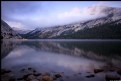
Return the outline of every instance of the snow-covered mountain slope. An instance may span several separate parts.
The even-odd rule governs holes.
[[[1,39],[9,39],[13,38],[14,39],[18,39],[22,38],[19,34],[12,29],[7,23],[2,20],[1,21]]]
[[[121,23],[121,8],[106,7],[102,6],[104,7],[100,6],[94,6],[96,7],[92,7],[88,8],[94,11],[91,12],[97,12],[90,15],[100,14],[99,13],[106,15],[95,19],[94,19],[86,21],[81,21],[76,23],[65,25],[52,27],[48,28],[36,29],[32,31],[31,31],[25,35],[25,38],[51,38],[60,36],[65,35],[73,34],[73,33],[77,32],[86,28],[92,28],[98,26],[98,27],[105,24],[110,23],[115,23],[113,24],[120,23]],[[100,12],[97,11],[100,9]]]
[[[14,27],[12,27],[13,30],[20,34],[25,34],[33,30],[22,29]]]

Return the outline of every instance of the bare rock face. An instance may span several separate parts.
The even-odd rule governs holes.
[[[7,23],[2,20],[1,21],[1,39],[18,39],[22,38],[19,34],[12,29]]]

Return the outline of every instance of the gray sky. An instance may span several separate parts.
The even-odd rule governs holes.
[[[74,22],[80,21],[87,20],[99,17],[105,16],[105,14],[101,13],[100,12],[101,9],[97,8],[96,7],[96,11],[94,8],[88,8],[91,6],[105,6],[116,7],[120,7],[121,9],[121,1],[112,1],[108,2],[104,1],[56,1],[36,1],[2,1],[2,19],[8,23],[11,27],[14,27],[24,29],[32,29],[40,27],[51,27],[51,26],[67,24]]]

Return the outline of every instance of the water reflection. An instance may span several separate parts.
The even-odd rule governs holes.
[[[42,72],[49,71],[54,72],[52,71],[64,72],[68,74],[75,73],[73,72],[91,71],[89,72],[93,71],[94,68],[97,68],[102,67],[106,65],[110,66],[114,66],[121,67],[121,65],[119,65],[121,62],[121,49],[120,51],[121,45],[121,41],[81,41],[41,41],[18,41],[15,40],[11,41],[3,41],[1,45],[2,49],[2,68],[10,68],[16,70],[21,69],[21,68],[30,66],[37,69],[37,70]]]
[[[3,41],[1,41],[1,58],[3,58],[9,54],[16,46],[16,44],[11,41],[5,40]]]

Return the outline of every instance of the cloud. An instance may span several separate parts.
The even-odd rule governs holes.
[[[94,6],[110,6],[109,3],[111,2],[101,1],[100,1],[96,4],[91,5]]]
[[[92,4],[87,6],[87,5],[86,1],[84,6],[81,6],[82,2],[77,2],[81,4],[77,6],[73,6],[78,4],[76,3],[70,3],[67,5],[68,4],[64,2],[61,4],[57,2],[56,3],[47,2],[49,4],[45,5],[46,2],[26,2],[10,1],[3,1],[2,4],[2,15],[1,15],[3,20],[7,21],[11,27],[24,28],[33,29],[37,27],[49,27],[57,25],[62,25],[71,23],[76,22],[80,22],[80,21],[92,19],[101,17],[106,16],[105,14],[101,12],[104,7],[102,6],[110,6],[112,5],[117,6],[120,2],[107,2],[103,1],[91,3]],[[64,4],[65,4],[65,6],[61,5]],[[116,4],[114,5],[113,3],[114,3]],[[98,7],[101,6],[103,7]],[[89,7],[90,6],[92,7]]]
[[[80,8],[76,7],[72,9],[72,10],[61,13],[57,15],[58,20],[66,22],[65,21],[65,20],[69,22],[66,23],[77,21],[82,21],[86,20],[93,19],[105,16],[107,15],[101,12],[103,8],[97,7],[88,7]]]
[[[12,27],[20,28],[24,29],[26,26],[20,22],[8,21],[6,21],[8,25],[10,25]]]
[[[13,21],[9,22],[11,21],[7,21],[10,26],[20,28],[24,28],[28,26],[32,28],[39,27],[49,27],[57,25],[61,25],[68,24],[79,21],[90,20],[88,19],[93,19],[105,16],[105,14],[101,13],[101,8],[99,7],[86,7],[82,8],[76,7],[74,8],[69,11],[62,12],[60,13],[56,13],[54,16],[53,14],[49,15],[46,16],[39,13],[24,15],[16,15],[16,14],[12,17],[13,19]]]
[[[76,7],[69,11],[68,11],[58,14],[58,17],[59,19],[63,19],[63,18],[69,18],[69,17],[80,17],[80,18],[86,18],[87,17],[88,18],[89,17],[90,18],[91,16],[98,15],[98,16],[102,14],[104,15],[104,13],[101,12],[105,7],[109,5],[109,2],[100,1],[100,2],[98,2],[97,4],[93,4],[92,6],[89,6],[89,7],[82,7],[81,9],[80,7]],[[89,17],[90,16],[90,17]]]
[[[75,8],[70,11],[58,14],[58,18],[61,19],[71,17],[76,17],[80,15],[80,9],[79,8]]]

